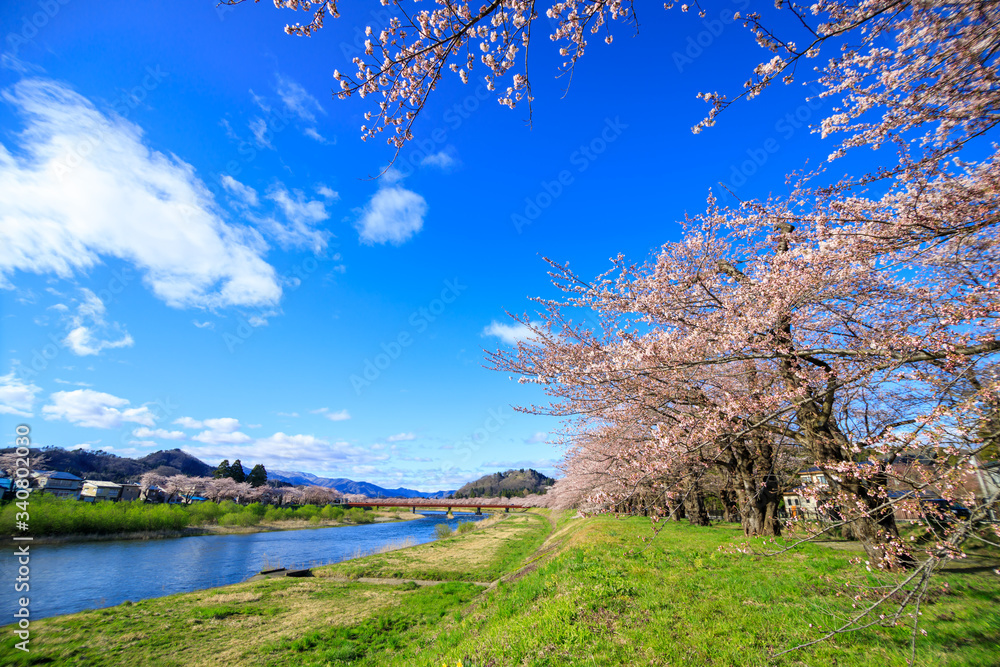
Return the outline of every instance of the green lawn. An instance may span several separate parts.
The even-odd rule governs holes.
[[[816,638],[851,612],[852,599],[834,582],[875,580],[847,562],[856,552],[814,545],[777,557],[749,557],[719,549],[743,540],[738,527],[723,525],[706,529],[671,523],[652,542],[648,519],[576,519],[539,512],[513,515],[467,534],[416,547],[322,568],[310,579],[274,579],[185,594],[35,622],[31,655],[12,650],[11,627],[3,628],[0,664],[109,665],[284,665],[432,666],[497,667],[507,665],[850,665],[887,667],[907,664],[910,634],[906,628],[875,628],[774,658],[773,653]],[[916,665],[1000,665],[1000,578],[988,568],[1000,566],[997,555],[981,549],[937,580],[922,618],[928,634],[918,642]],[[367,584],[342,577],[387,577],[400,583]],[[410,584],[409,579],[450,579],[450,583],[421,587]],[[502,576],[501,582],[489,590],[471,583]]]

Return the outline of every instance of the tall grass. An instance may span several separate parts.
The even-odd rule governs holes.
[[[16,514],[23,512],[15,503],[9,503],[0,509],[0,533],[37,536],[104,535],[144,532],[178,531],[190,526],[210,525],[252,527],[264,522],[269,523],[294,520],[318,522],[322,520],[338,521],[346,518],[355,523],[371,523],[373,519],[357,507],[345,513],[340,507],[307,505],[295,509],[270,507],[258,503],[242,506],[232,501],[225,501],[221,503],[205,502],[187,505],[147,504],[139,501],[115,503],[109,502],[88,503],[69,499],[58,499],[48,494],[32,494],[28,504],[28,531],[19,530],[16,524]]]

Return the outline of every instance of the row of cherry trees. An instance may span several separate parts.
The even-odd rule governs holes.
[[[140,490],[143,497],[149,497],[151,491],[154,487],[162,492],[165,502],[184,500],[189,503],[194,496],[200,496],[215,502],[230,500],[243,504],[255,502],[277,505],[304,504],[324,505],[339,500],[345,496],[334,489],[312,486],[303,488],[289,487],[254,486],[248,482],[239,482],[229,477],[213,478],[181,475],[163,476],[149,471],[140,478]]]
[[[687,512],[701,517],[698,489],[713,483],[737,508],[749,535],[778,535],[776,511],[783,474],[802,466],[818,466],[830,482],[830,493],[817,499],[863,543],[870,566],[911,572],[879,602],[902,599],[900,611],[920,598],[930,576],[945,560],[962,557],[966,539],[986,539],[974,526],[998,500],[995,494],[976,503],[965,483],[978,463],[995,458],[1000,437],[998,270],[1000,164],[994,139],[1000,116],[1000,4],[984,0],[819,0],[809,5],[779,0],[775,7],[793,19],[779,34],[757,11],[735,15],[768,53],[736,96],[703,92],[710,111],[694,131],[710,129],[737,99],[760,97],[774,82],[790,83],[808,63],[819,62],[817,84],[830,112],[814,130],[838,141],[820,167],[788,178],[785,194],[725,207],[710,195],[705,213],[686,219],[681,240],[665,244],[647,264],[617,258],[608,272],[592,279],[551,260],[551,276],[562,297],[539,300],[541,313],[514,318],[533,332],[532,338],[490,356],[496,369],[542,387],[553,400],[525,411],[561,415],[567,419],[566,477],[549,494],[552,504],[585,502],[604,509],[643,509],[661,517],[685,502]],[[494,0],[475,7],[461,0],[436,0],[425,7],[405,0],[383,0],[395,14],[386,25],[368,28],[365,55],[354,58],[352,74],[335,73],[343,96],[375,97],[362,132],[364,139],[390,128],[389,143],[398,149],[409,139],[427,99],[450,71],[463,83],[479,75],[505,106],[532,99],[527,56],[541,8],[526,0]],[[572,70],[595,37],[611,44],[615,26],[636,23],[632,3],[621,0],[556,0],[543,12],[555,26],[548,35]],[[920,559],[900,540],[895,511],[925,512],[921,493],[974,507],[969,521],[932,522],[936,533]],[[338,14],[335,1],[276,0],[276,5],[311,12],[310,24],[288,26],[290,34],[310,35]],[[829,172],[848,154],[866,168],[834,179]],[[857,627],[872,622],[867,608],[846,625]],[[898,466],[904,458],[928,464]]]

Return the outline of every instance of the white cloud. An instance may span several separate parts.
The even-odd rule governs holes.
[[[82,387],[92,387],[93,385],[89,383],[77,381],[69,381],[58,378],[54,378],[54,382],[61,384],[77,386]]]
[[[310,435],[277,433],[248,443],[229,444],[223,443],[188,448],[184,450],[205,460],[228,458],[231,461],[238,458],[244,461],[262,462],[268,469],[311,471],[328,471],[333,463],[353,461],[362,459],[367,460],[369,454],[353,448],[346,442],[332,442]]]
[[[191,322],[198,328],[207,328],[214,329],[214,324],[210,321],[201,322],[196,319]]]
[[[527,444],[534,444],[543,443],[547,441],[549,437],[547,433],[543,432],[537,432],[523,441]]]
[[[169,431],[165,429],[150,429],[145,427],[141,427],[133,431],[133,435],[140,438],[157,438],[171,440],[180,440],[188,438],[183,431]]]
[[[63,341],[75,355],[82,356],[97,355],[104,349],[131,347],[134,343],[132,337],[116,322],[108,325],[104,318],[106,310],[103,301],[90,290],[83,287],[83,298],[77,308],[77,313],[70,318],[72,328]],[[115,333],[117,340],[101,339],[111,332]]]
[[[0,414],[9,414],[27,417],[31,417],[36,394],[41,393],[41,388],[31,383],[26,383],[17,377],[11,372],[6,375],[0,377]]]
[[[328,413],[323,416],[332,421],[343,421],[351,419],[351,415],[349,414],[348,410],[344,409],[342,410]]]
[[[205,430],[191,438],[192,440],[208,444],[218,445],[219,444],[239,444],[249,442],[253,439],[244,433],[238,431],[232,432],[209,430]]]
[[[122,427],[127,421],[150,427],[154,426],[155,420],[153,415],[147,407],[119,409],[129,405],[130,401],[106,393],[85,389],[66,392],[56,392],[50,395],[50,404],[43,406],[42,412],[47,420],[61,419],[79,426],[108,429]]]
[[[339,200],[340,197],[338,192],[320,183],[316,188],[316,192],[325,198],[329,200]]]
[[[421,165],[428,165],[435,166],[446,169],[454,165],[456,161],[446,152],[442,151],[434,154],[428,155],[421,160]]]
[[[526,325],[519,323],[512,325],[503,324],[493,320],[491,324],[484,328],[481,334],[483,336],[494,336],[499,338],[505,343],[513,345],[523,341],[531,341],[535,335]]]
[[[275,413],[279,416],[288,417],[299,417],[299,413],[295,412],[288,413],[284,412],[279,412]]]
[[[316,118],[314,112],[326,113],[317,99],[307,92],[303,86],[292,80],[278,75],[277,92],[286,108],[304,121],[315,122]]]
[[[411,432],[405,432],[392,435],[386,438],[387,442],[411,441],[416,439],[416,435]]]
[[[427,210],[426,200],[420,195],[397,185],[381,186],[362,211],[361,217],[356,224],[362,242],[369,245],[389,243],[399,246],[421,230]]]
[[[308,137],[318,142],[323,144],[327,144],[332,143],[324,137],[313,127],[308,127],[303,130],[303,134]]]
[[[265,113],[270,113],[271,109],[270,105],[267,102],[262,96],[258,96],[251,88],[249,91],[254,103]]]
[[[196,420],[189,417],[182,417],[174,421],[174,423],[188,429],[204,429],[199,433],[189,438],[194,441],[215,445],[220,444],[238,444],[250,442],[253,438],[239,431],[241,425],[238,419],[232,418],[214,418],[202,420]],[[140,433],[136,430],[135,435],[142,437],[149,437],[153,433]],[[180,435],[177,439],[188,436],[179,432],[172,432]]]
[[[268,125],[265,119],[258,117],[254,117],[250,122],[248,126],[255,138],[257,145],[262,148],[266,148],[275,149],[268,136]]]
[[[227,433],[231,433],[237,431],[240,427],[240,423],[238,419],[232,418],[216,418],[212,419],[206,419],[202,422],[205,428],[215,431]]]
[[[3,96],[27,122],[23,131],[16,135],[20,145],[14,153],[0,143],[0,255],[0,286],[10,287],[9,276],[16,271],[55,274],[65,279],[100,264],[106,256],[130,261],[144,273],[144,281],[157,297],[174,307],[248,306],[277,303],[282,293],[273,268],[261,258],[266,247],[257,231],[224,222],[219,216],[212,196],[188,163],[149,149],[142,142],[142,130],[128,121],[102,114],[86,99],[58,83],[40,79],[27,79],[4,91]]]
[[[310,247],[315,253],[326,247],[330,232],[320,229],[314,229],[315,225],[329,218],[325,203],[318,200],[307,200],[303,192],[296,190],[290,192],[280,183],[268,192],[267,197],[277,204],[289,224],[283,225],[272,218],[265,219],[258,222],[262,229],[271,236],[283,247]]]
[[[259,204],[258,194],[254,188],[247,186],[233,178],[232,176],[226,174],[221,177],[221,182],[224,188],[239,199],[244,204],[255,207]]]

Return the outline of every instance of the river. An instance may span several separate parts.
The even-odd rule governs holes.
[[[459,514],[449,520],[444,513],[424,512],[425,518],[389,523],[231,535],[207,535],[143,541],[131,540],[32,545],[28,542],[14,543],[7,538],[0,567],[0,591],[0,625],[10,622],[19,597],[29,597],[31,618],[36,619],[117,605],[127,600],[134,601],[242,582],[267,566],[294,569],[338,562],[375,551],[386,545],[411,538],[416,544],[433,541],[435,525],[446,522],[453,528],[461,521],[483,519],[471,514]],[[29,592],[14,592],[19,566],[14,548],[24,544],[30,545]]]

